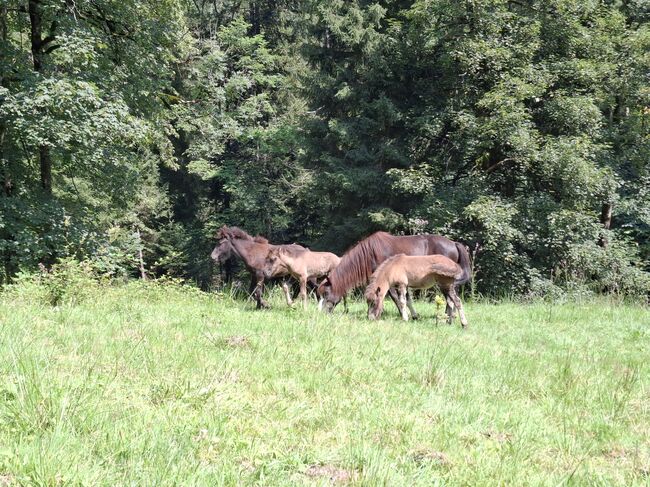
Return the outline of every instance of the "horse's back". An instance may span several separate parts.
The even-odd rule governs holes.
[[[435,282],[444,282],[448,280],[451,282],[462,274],[462,270],[460,266],[451,259],[443,255],[436,254],[432,255],[408,255],[400,254],[387,260],[384,269],[388,276],[390,281],[396,283],[402,283],[415,288],[428,288],[435,284]]]

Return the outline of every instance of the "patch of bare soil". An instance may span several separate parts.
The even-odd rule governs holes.
[[[623,460],[627,458],[628,457],[628,453],[624,448],[620,447],[615,447],[610,450],[604,452],[604,456],[608,458],[608,459],[617,460]]]
[[[12,485],[15,485],[14,481],[15,479],[12,475],[0,473],[0,487],[4,487]]]
[[[322,478],[327,478],[332,484],[345,484],[355,480],[357,476],[357,472],[344,469],[331,465],[312,465],[304,472],[308,477],[315,478],[317,477]]]
[[[412,459],[419,465],[427,463],[432,463],[441,466],[448,466],[452,464],[451,460],[448,455],[442,452],[434,450],[428,449],[421,449],[411,454]]]
[[[486,438],[491,439],[498,442],[498,443],[502,443],[510,441],[513,436],[509,433],[505,433],[492,430],[489,430],[481,433]]]
[[[224,343],[229,347],[234,348],[244,348],[250,346],[250,342],[246,336],[238,335],[234,335],[224,339]]]

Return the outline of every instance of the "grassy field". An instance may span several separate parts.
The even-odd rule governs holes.
[[[605,301],[586,304],[466,304],[470,329],[434,323],[435,305],[415,302],[424,319],[403,324],[389,302],[382,322],[367,322],[364,303],[355,303],[347,316],[339,308],[329,317],[314,310],[288,309],[275,296],[273,311],[254,311],[251,302],[169,286],[133,284],[91,291],[81,302],[54,307],[27,296],[0,295],[0,485],[327,485],[331,483],[359,485],[486,485],[650,485],[650,313],[647,308],[617,305]]]

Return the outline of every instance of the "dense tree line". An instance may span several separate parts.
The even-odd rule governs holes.
[[[205,286],[219,279],[208,257],[217,227],[231,223],[279,242],[293,241],[338,252],[376,229],[400,233],[437,232],[466,243],[474,256],[477,291],[490,294],[513,293],[551,294],[568,287],[581,291],[647,294],[650,289],[650,83],[650,15],[641,1],[549,0],[387,0],[378,2],[330,0],[5,0],[0,7],[0,275],[3,283],[19,272],[69,256],[90,260],[99,272],[115,275],[168,274],[190,278]]]

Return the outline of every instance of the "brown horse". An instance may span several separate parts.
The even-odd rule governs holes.
[[[307,281],[311,278],[319,278],[327,275],[338,265],[340,258],[334,254],[329,252],[315,252],[308,250],[296,250],[284,247],[271,249],[268,255],[264,272],[265,277],[270,277],[283,271],[288,273],[299,281],[300,285],[300,293],[299,295],[303,302],[303,307],[307,306]]]
[[[287,248],[295,250],[308,250],[298,244],[282,245],[271,245],[265,237],[257,236],[253,237],[238,227],[231,227],[223,226],[217,233],[218,245],[213,249],[211,256],[215,261],[222,262],[234,255],[240,258],[244,263],[251,276],[251,282],[249,294],[253,296],[257,304],[257,308],[267,308],[268,304],[262,299],[265,276],[263,271],[269,251],[275,248]],[[287,284],[283,281],[282,286],[288,304],[292,305],[292,301]],[[282,277],[289,274],[285,271],[281,270],[268,277]]]
[[[377,267],[386,259],[396,254],[415,255],[444,255],[460,265],[463,274],[455,281],[455,287],[468,282],[471,274],[469,254],[464,245],[441,236],[427,234],[410,236],[394,236],[385,232],[376,232],[352,247],[343,255],[339,264],[321,283],[318,290],[319,295],[324,299],[325,309],[330,313],[350,289],[366,284]],[[414,319],[417,319],[417,314],[414,310],[409,292],[407,295],[407,304]],[[398,300],[396,292],[391,288],[390,295],[397,306]]]
[[[404,320],[408,322],[407,297],[406,299],[407,287],[418,289],[427,289],[437,284],[447,301],[447,309],[448,323],[451,323],[454,317],[454,306],[458,309],[462,327],[466,327],[467,323],[461,302],[455,290],[455,282],[462,277],[463,271],[457,263],[442,255],[410,256],[399,254],[386,260],[375,270],[365,291],[365,297],[368,303],[368,319],[377,319],[381,316],[385,296],[391,287],[396,287],[398,291],[398,307]]]

